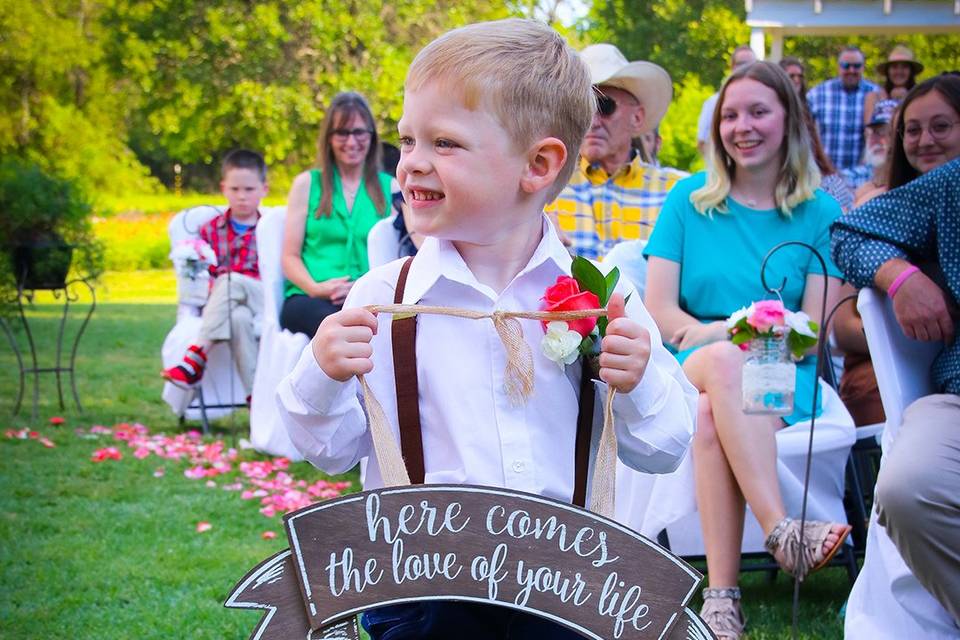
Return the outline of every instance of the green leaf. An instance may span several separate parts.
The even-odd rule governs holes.
[[[747,332],[742,331],[735,334],[731,337],[731,342],[735,345],[739,345],[744,344],[750,341],[753,337]]]
[[[606,303],[606,280],[603,274],[592,262],[585,258],[578,256],[573,259],[571,269],[572,275],[578,282],[582,291],[589,291],[597,295],[602,308]]]
[[[609,322],[608,317],[602,316],[597,318],[597,326],[599,333],[601,337],[605,336],[607,326]]]
[[[605,277],[605,296],[601,300],[601,304],[605,305],[614,291],[619,280],[620,274],[618,267],[614,267]]]

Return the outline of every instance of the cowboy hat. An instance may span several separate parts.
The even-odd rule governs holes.
[[[880,63],[876,66],[876,73],[881,76],[886,76],[887,69],[891,63],[900,62],[906,63],[910,65],[914,74],[917,75],[923,71],[924,65],[914,59],[914,54],[911,49],[903,45],[896,45],[888,56],[887,61]]]
[[[615,87],[626,91],[632,95],[645,107],[645,121],[640,133],[645,133],[654,129],[666,113],[672,98],[672,82],[668,73],[658,65],[645,61],[628,61],[618,48],[611,44],[603,43],[588,46],[579,53],[590,70],[592,84],[596,86],[602,85]]]

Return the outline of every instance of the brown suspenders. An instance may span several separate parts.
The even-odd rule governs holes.
[[[393,352],[401,451],[412,484],[423,484],[425,475],[424,460],[419,408],[419,396],[416,359],[416,335],[417,331],[416,316],[392,320],[391,324]],[[575,470],[573,504],[585,507],[591,434],[595,397],[590,372],[583,358],[584,364],[580,393],[580,404],[577,423],[574,466]],[[401,268],[395,293],[394,304],[401,304],[408,274],[413,258],[407,258]]]

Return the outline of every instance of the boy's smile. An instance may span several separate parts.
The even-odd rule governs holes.
[[[431,81],[414,91],[405,92],[403,116],[399,124],[401,155],[397,175],[406,202],[412,211],[414,231],[439,238],[485,245],[497,243],[511,235],[518,226],[531,221],[521,208],[520,178],[527,164],[526,156],[516,148],[514,141],[490,110],[482,106],[474,110],[467,108],[457,90],[437,81]]]

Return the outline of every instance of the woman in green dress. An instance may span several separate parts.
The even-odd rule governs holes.
[[[669,194],[644,253],[649,259],[645,302],[665,338],[674,346],[688,378],[702,392],[693,451],[696,496],[705,545],[710,588],[705,589],[702,616],[720,639],[740,638],[743,628],[738,579],[745,507],[748,503],[767,537],[767,547],[785,570],[802,576],[821,565],[839,549],[850,528],[844,524],[807,522],[803,548],[798,547],[799,521],[787,517],[778,482],[775,432],[787,424],[808,419],[816,368],[813,355],[797,366],[796,413],[785,418],[745,414],[741,408],[741,374],[744,353],[727,339],[725,319],[738,309],[770,296],[760,284],[759,271],[764,256],[774,245],[787,240],[803,241],[817,248],[827,262],[826,286],[819,265],[803,247],[791,247],[773,255],[767,269],[768,282],[778,285],[787,278],[782,300],[789,310],[801,309],[817,320],[820,316],[824,285],[828,288],[828,304],[832,306],[839,284],[839,270],[830,262],[829,225],[841,213],[837,202],[818,189],[820,175],[813,158],[801,104],[787,74],[774,64],[759,61],[736,71],[722,87],[712,125],[712,148],[708,171],[680,181]]]
[[[345,92],[334,97],[324,120],[319,141],[318,167],[305,172],[295,178],[289,194],[283,241],[282,265],[285,278],[284,301],[280,316],[281,328],[313,336],[323,318],[340,309],[354,281],[368,270],[367,236],[374,223],[387,216],[400,189],[393,177],[381,171],[380,143],[372,113],[364,98],[357,93]]]

